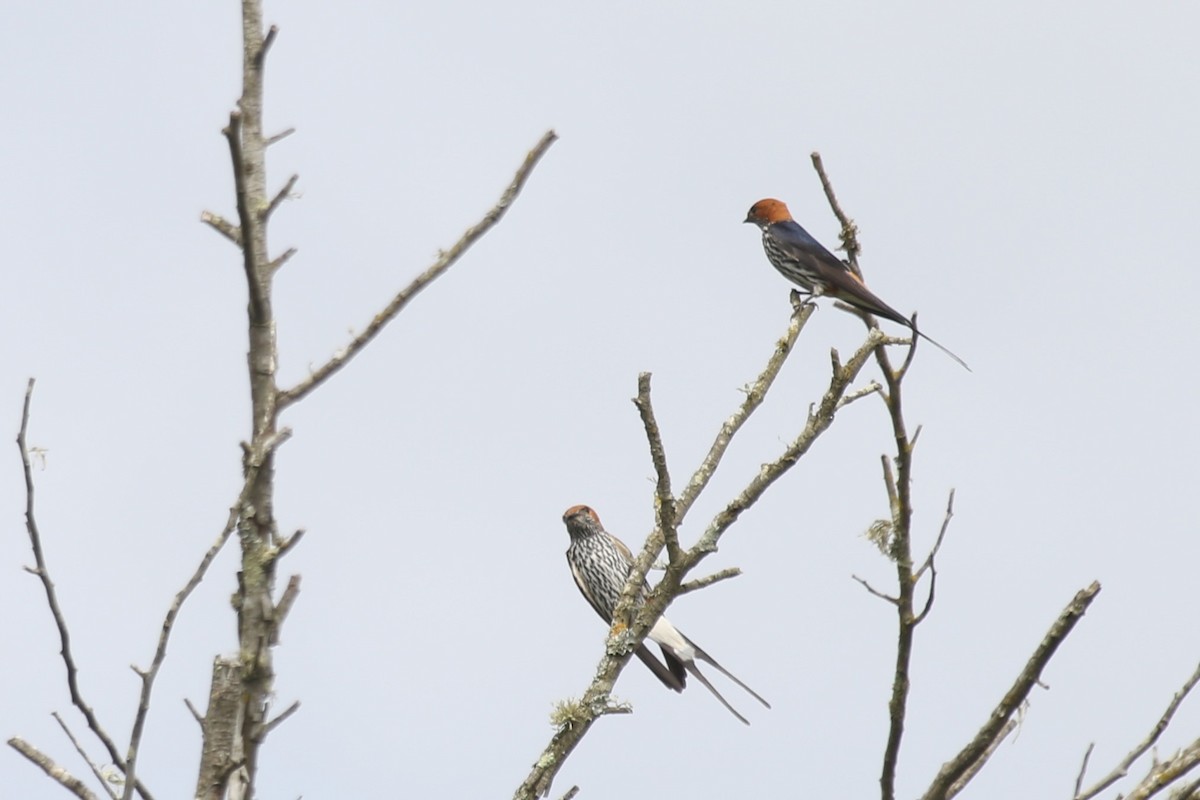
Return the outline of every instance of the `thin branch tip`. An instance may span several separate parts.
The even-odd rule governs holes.
[[[362,332],[303,380],[290,388],[277,391],[276,401],[279,412],[301,400],[341,369],[369,344],[407,305],[411,300],[454,265],[469,249],[501,220],[513,202],[517,199],[535,168],[558,136],[551,130],[545,133],[535,147],[530,151],[495,205],[474,225],[467,230],[452,247],[438,255],[434,262],[394,296],[390,302],[371,320]]]

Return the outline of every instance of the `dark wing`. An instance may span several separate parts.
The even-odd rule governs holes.
[[[789,220],[773,224],[771,228],[771,234],[787,256],[805,264],[827,284],[831,287],[826,293],[859,309],[912,328],[910,321],[868,289],[858,277],[853,274],[843,262],[823,246],[796,222]]]
[[[861,310],[903,325],[944,352],[967,370],[972,370],[962,359],[943,345],[917,329],[911,320],[898,312],[876,295],[839,259],[824,247],[795,221],[788,220],[772,224],[771,235],[786,255],[805,264],[826,283],[831,287],[826,293]]]
[[[664,685],[677,692],[682,692],[685,685],[686,672],[684,665],[664,649],[664,653],[671,668],[665,667],[650,651],[644,644],[640,644],[634,654],[647,666]],[[678,669],[674,668],[678,665]]]

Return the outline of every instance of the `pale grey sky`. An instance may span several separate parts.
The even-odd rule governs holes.
[[[594,505],[610,530],[635,545],[652,523],[652,469],[632,398],[638,370],[654,372],[656,406],[677,482],[690,472],[787,325],[787,288],[742,220],[751,202],[774,195],[829,247],[837,231],[807,157],[821,150],[844,206],[861,226],[862,264],[873,289],[974,366],[972,375],[925,346],[907,384],[908,423],[924,425],[916,464],[918,546],[932,543],[949,488],[959,491],[933,616],[919,629],[899,794],[911,798],[978,728],[1065,602],[1094,578],[1105,590],[1045,674],[1020,731],[972,786],[971,798],[1067,797],[1088,741],[1097,775],[1141,738],[1200,657],[1195,619],[1197,414],[1194,229],[1200,213],[1199,9],[1193,4],[1091,2],[975,4],[515,3],[267,3],[266,18],[282,27],[268,67],[268,122],[299,132],[271,152],[272,185],[299,171],[302,197],[277,214],[271,243],[300,249],[276,284],[284,384],[321,361],[494,202],[528,148],[551,126],[561,135],[507,219],[332,383],[286,415],[296,434],[279,455],[279,521],[310,534],[284,565],[305,581],[278,652],[278,708],[301,699],[303,710],[271,737],[262,768],[261,797],[509,796],[549,738],[552,701],[582,692],[600,655],[605,630],[571,585],[560,513],[575,502]],[[243,278],[236,250],[197,221],[203,209],[234,213],[224,125],[240,86],[239,26],[236,3],[13,4],[0,31],[0,172],[6,284],[0,324],[0,427],[15,435],[26,377],[38,377],[31,440],[49,453],[38,479],[39,518],[91,702],[123,741],[138,690],[128,663],[147,664],[166,606],[220,528],[240,482],[238,441],[248,435]],[[860,533],[887,510],[877,459],[890,445],[883,408],[869,400],[848,409],[810,455],[729,533],[707,567],[742,566],[743,578],[682,599],[669,612],[677,625],[774,704],[769,712],[728,687],[753,724],[745,729],[698,687],[674,696],[634,663],[617,686],[636,714],[602,720],[560,774],[555,795],[578,783],[587,798],[612,797],[632,779],[638,796],[875,796],[894,653],[893,612],[850,579],[852,572],[888,588],[893,571]],[[83,772],[48,713],[70,710],[52,626],[30,564],[16,447],[0,450],[0,638],[5,643],[0,735],[20,734]],[[232,548],[184,610],[158,687],[140,772],[159,797],[185,796],[193,788],[199,734],[181,699],[205,702],[211,657],[235,647]],[[863,339],[859,321],[825,306],[813,319],[766,405],[743,432],[684,532],[687,538],[796,432],[827,373],[830,346],[847,353]],[[63,795],[6,747],[0,781],[14,798]],[[1161,741],[1166,751],[1198,736],[1200,697]]]

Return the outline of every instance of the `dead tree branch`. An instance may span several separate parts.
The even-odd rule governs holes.
[[[638,377],[638,392],[633,401],[639,412],[648,441],[650,453],[657,477],[655,495],[656,523],[658,532],[664,537],[669,562],[676,562],[682,557],[676,529],[675,502],[671,489],[671,481],[666,461],[665,451],[657,421],[654,414],[650,393],[651,373],[643,372]],[[634,593],[639,588],[635,584]]]
[[[1015,680],[1013,685],[989,715],[987,721],[973,739],[953,758],[944,765],[922,797],[922,800],[944,800],[951,796],[950,791],[970,769],[986,760],[995,742],[1012,716],[1026,699],[1055,652],[1085,613],[1101,589],[1099,582],[1095,582],[1079,591],[1054,622]]]
[[[72,703],[82,714],[89,728],[104,747],[111,761],[124,773],[128,768],[114,741],[101,724],[94,711],[84,698],[78,680],[79,672],[71,647],[70,635],[65,615],[60,605],[44,554],[35,512],[35,490],[27,441],[32,395],[35,382],[31,377],[27,384],[17,442],[21,457],[26,489],[26,528],[36,565],[29,571],[41,581],[52,616],[59,634],[60,654],[66,670],[68,688]],[[128,794],[135,789],[147,800],[153,800],[152,796],[140,782],[131,779],[128,783]],[[31,758],[32,761],[45,769],[44,763],[54,764],[47,756],[44,762]]]
[[[737,567],[721,569],[717,572],[704,577],[692,580],[682,584],[676,594],[676,597],[710,586],[721,581],[740,576],[743,571]]]
[[[803,303],[797,299],[793,302],[794,310],[785,333],[778,340],[766,366],[753,383],[744,388],[745,399],[722,425],[710,449],[695,472],[677,501],[677,520],[681,523],[691,506],[710,481],[734,436],[762,403],[793,348],[806,323],[816,309],[815,305]],[[793,297],[798,299],[798,294],[793,291]]]
[[[116,795],[99,767],[84,749],[60,715],[56,712],[52,712],[52,716],[58,724],[78,754],[84,761],[111,800],[116,800]]]
[[[1121,779],[1127,776],[1131,766],[1157,742],[1170,723],[1174,715],[1182,703],[1200,681],[1200,664],[1174,695],[1164,711],[1148,734],[1124,756],[1118,764],[1106,775],[1085,790],[1081,789],[1089,758],[1095,743],[1088,746],[1081,768],[1076,780],[1074,800],[1090,800]]]
[[[278,405],[280,411],[306,396],[343,367],[369,344],[382,330],[413,298],[458,261],[469,248],[499,222],[520,193],[536,165],[558,137],[552,129],[546,132],[527,156],[498,202],[479,222],[467,230],[459,240],[448,250],[441,252],[435,262],[403,289],[372,319],[363,332],[305,379],[293,387],[279,392]]]
[[[49,777],[81,800],[97,800],[96,795],[89,790],[80,779],[75,777],[49,757],[18,737],[11,737],[7,743],[11,747],[40,769]]]

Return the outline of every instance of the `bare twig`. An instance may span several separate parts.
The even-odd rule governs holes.
[[[859,389],[844,395],[839,402],[837,411],[864,397],[881,392],[882,388],[878,382],[872,380],[865,386]]]
[[[699,554],[696,561],[705,553],[715,551],[719,538],[736,520],[740,514],[756,502],[769,487],[795,465],[832,423],[840,400],[875,349],[881,336],[877,331],[873,331],[844,366],[835,366],[829,385],[819,403],[809,411],[805,427],[775,460],[763,465],[745,488],[716,515],[691,551]]]
[[[950,521],[953,516],[953,505],[955,493],[953,488],[949,494],[945,515],[935,542],[922,566],[914,573],[913,578],[914,583],[920,580],[927,571],[930,577],[928,593],[923,609],[914,619],[912,623],[914,627],[920,624],[926,619],[932,608],[935,599],[937,574],[935,559],[944,541]]]
[[[206,211],[201,214],[201,221],[208,225],[231,241],[236,245],[240,247],[242,243],[240,230],[238,227],[221,216],[212,212]]]
[[[878,598],[886,601],[896,606],[900,602],[899,598],[887,594],[876,589],[866,580],[856,575],[852,575],[851,578],[860,584],[872,595]]]
[[[1130,750],[1110,772],[1085,791],[1080,789],[1087,763],[1086,755],[1077,780],[1074,800],[1089,800],[1097,795],[1128,774],[1130,766],[1158,741],[1183,701],[1200,681],[1200,664],[1174,695],[1162,714],[1148,734],[1134,748]],[[1093,745],[1089,745],[1087,752],[1090,756]]]
[[[860,251],[860,247],[857,240],[858,229],[853,221],[842,209],[837,199],[830,181],[826,174],[821,156],[815,150],[810,157],[831,209],[841,226],[840,238],[842,243],[842,249],[846,252],[850,268],[860,279],[862,275],[857,264],[857,257]]]
[[[197,723],[203,728],[204,723],[204,717],[188,698],[184,698],[183,702]]]
[[[29,761],[40,768],[49,777],[58,783],[81,800],[97,800],[96,795],[89,790],[81,780],[75,777],[49,757],[18,737],[13,737],[8,740],[8,745],[25,757]]]
[[[267,54],[277,37],[279,31],[277,25],[272,25],[268,30],[255,57],[256,65],[260,71],[265,65],[265,59]]]
[[[578,794],[580,790],[579,786],[576,785],[571,787],[559,800],[571,800]]]
[[[307,531],[304,529],[299,529],[294,532],[292,536],[281,541],[277,546],[272,556],[272,561],[278,561],[299,543]]]
[[[498,202],[477,224],[468,229],[450,249],[441,253],[435,262],[395,296],[382,311],[378,313],[358,336],[308,377],[289,389],[279,391],[277,404],[280,411],[306,396],[343,367],[369,344],[391,320],[395,318],[408,302],[458,261],[470,247],[499,222],[520,193],[536,165],[558,136],[552,131],[547,131],[527,156]]]
[[[300,589],[300,575],[292,575],[280,599],[275,608],[271,634],[272,644],[277,644],[279,640],[279,633],[285,620],[298,596]]]
[[[935,542],[922,566],[914,573],[914,579],[919,580],[927,570],[933,569],[934,560],[942,545],[948,530],[949,524],[954,514],[953,510],[955,494],[955,490],[951,489],[948,496],[948,500],[942,524]]]
[[[937,572],[931,561],[929,573],[930,577],[928,592],[925,603],[921,611],[913,619],[912,625],[915,627],[920,624],[926,619],[932,608],[936,595],[936,586]]]
[[[295,127],[290,127],[278,133],[264,139],[264,146],[270,146],[276,144],[296,132]]]
[[[730,567],[718,571],[709,575],[681,584],[676,594],[676,597],[705,588],[719,582],[742,575],[742,570],[737,567]]]
[[[651,374],[647,372],[639,373],[638,384],[638,393],[633,401],[639,412],[648,441],[651,456],[656,475],[655,503],[657,528],[664,538],[669,562],[678,562],[682,554],[679,545],[675,515],[675,502],[671,489],[671,481],[666,461],[665,450],[651,400]]]
[[[35,492],[27,439],[32,393],[36,381],[32,378],[28,381],[24,399],[22,417],[17,442],[22,462],[26,489],[26,527],[35,561],[35,568],[30,571],[39,578],[45,592],[48,605],[60,637],[60,654],[67,673],[67,683],[72,702],[84,717],[91,731],[103,745],[111,761],[124,772],[126,766],[114,741],[100,723],[92,708],[85,700],[79,687],[78,670],[71,647],[70,636],[65,616],[58,601],[56,590],[46,563],[34,510]],[[151,794],[137,781],[136,789],[147,800],[152,800]],[[28,758],[44,768],[43,764],[22,751]],[[47,758],[47,763],[54,763]]]
[[[248,287],[250,314],[252,320],[260,322],[263,318],[265,306],[264,288],[257,273],[255,248],[250,245],[256,240],[257,215],[251,213],[251,205],[247,185],[246,165],[242,151],[242,111],[231,111],[229,124],[222,131],[229,146],[233,168],[237,203],[243,254],[243,263]]]
[[[777,341],[775,348],[766,366],[755,381],[745,391],[745,398],[731,416],[724,422],[711,447],[677,501],[677,520],[681,522],[695,500],[709,483],[733,437],[762,402],[792,350],[801,331],[816,309],[815,305],[798,304],[795,308],[784,335]]]
[[[1101,589],[1099,582],[1094,582],[1089,586],[1079,591],[1054,622],[1018,676],[1013,685],[989,715],[987,721],[973,739],[953,758],[943,766],[923,796],[921,800],[944,800],[950,796],[949,791],[977,762],[986,761],[992,744],[999,736],[1009,720],[1025,700],[1057,649],[1082,617]]]
[[[269,262],[268,267],[268,271],[272,273],[276,272],[284,266],[297,252],[296,247],[289,247],[279,256]]]
[[[892,463],[886,456],[882,457],[884,477],[892,517],[891,524],[892,535],[889,555],[896,569],[898,590],[896,601],[898,636],[892,690],[889,700],[889,730],[883,756],[880,781],[883,800],[894,800],[896,772],[907,712],[907,704],[911,683],[909,678],[916,621],[914,606],[915,579],[913,570],[911,530],[913,512],[911,494],[911,478],[913,443],[909,437],[903,413],[902,394],[902,374],[892,370],[888,351],[881,345],[874,352],[885,381],[886,390],[879,393],[888,411],[895,443],[894,472]],[[869,330],[877,330],[875,320],[868,315],[863,319]]]
[[[1018,718],[1012,718],[1007,721],[997,736],[988,746],[983,755],[974,762],[947,791],[946,795],[948,799],[956,796],[978,773],[1002,743],[1020,724]]]
[[[260,219],[265,222],[284,201],[289,198],[299,178],[299,174],[293,174],[284,185],[271,200],[267,207],[262,212]]]
[[[97,764],[93,761],[73,734],[60,715],[56,712],[52,712],[52,716],[56,721],[67,737],[78,754],[82,758],[98,781],[112,800],[116,800],[116,795]]]
[[[1082,785],[1087,769],[1089,761],[1096,743],[1092,742],[1088,744],[1083,757],[1080,768],[1076,778],[1073,797],[1078,799],[1082,791]]]
[[[1161,763],[1155,763],[1146,777],[1126,796],[1123,800],[1146,800],[1160,792],[1195,768],[1200,762],[1200,740],[1196,740],[1171,758]],[[1178,793],[1187,798],[1187,791]],[[1189,791],[1194,794],[1195,789]]]
[[[248,466],[241,491],[238,498],[230,509],[225,526],[203,557],[187,583],[175,596],[163,621],[155,653],[149,669],[138,674],[142,676],[142,686],[124,769],[127,781],[136,775],[136,762],[150,705],[150,699],[156,677],[166,657],[168,642],[176,619],[185,601],[203,580],[209,568],[235,529],[240,511],[251,491],[263,463],[282,444],[290,438],[292,430],[285,428],[251,447],[246,461]]]
[[[263,741],[268,735],[291,716],[298,711],[301,705],[299,701],[294,701],[290,706],[273,719],[263,725],[256,738],[259,742]]]

